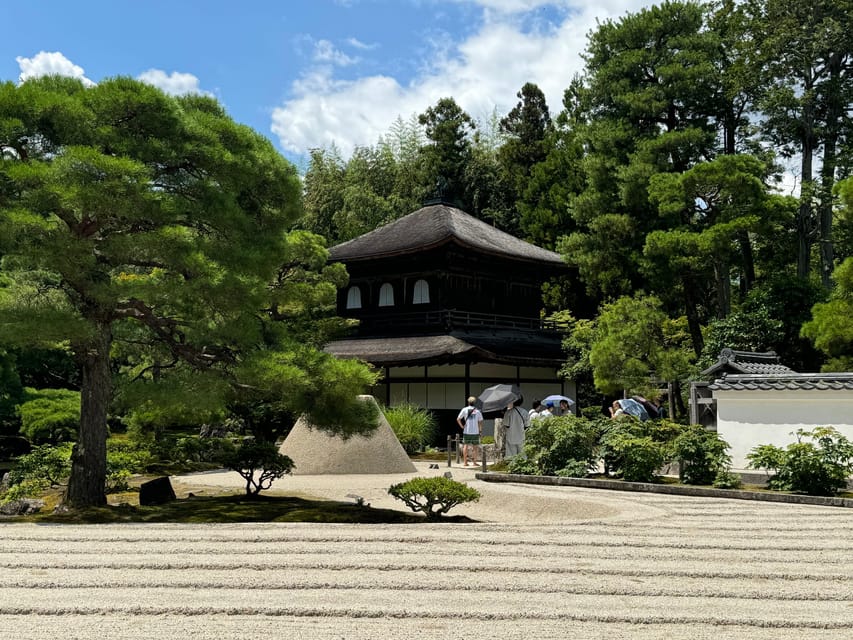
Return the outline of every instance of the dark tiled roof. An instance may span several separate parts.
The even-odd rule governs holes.
[[[701,372],[702,376],[711,377],[724,373],[759,374],[771,375],[776,374],[786,374],[795,373],[792,369],[780,363],[779,358],[775,352],[754,352],[738,351],[726,348],[722,350],[717,362],[707,369]]]
[[[327,344],[324,351],[341,358],[360,359],[377,366],[424,365],[446,363],[459,363],[476,361],[538,366],[559,366],[562,362],[559,341],[549,348],[548,344],[543,345],[535,340],[488,339],[476,333],[463,336],[445,335],[342,339]]]
[[[853,373],[790,373],[771,375],[749,374],[744,375],[732,374],[727,374],[708,385],[711,390],[737,391],[744,390],[767,390],[790,391],[815,390],[842,391],[841,390],[853,391]]]
[[[379,228],[330,249],[330,259],[337,261],[365,260],[411,253],[433,248],[451,242],[486,253],[531,262],[565,265],[560,255],[516,238],[481,221],[456,208],[443,204],[427,206]]]
[[[408,362],[427,362],[459,359],[467,355],[477,355],[481,357],[493,355],[462,340],[451,336],[443,335],[439,336],[383,338],[347,339],[334,341],[325,346],[325,351],[342,358],[357,358],[379,366],[397,364]]]

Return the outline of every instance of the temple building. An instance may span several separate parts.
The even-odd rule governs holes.
[[[564,359],[559,331],[541,318],[543,281],[568,272],[560,255],[516,238],[445,203],[428,205],[389,224],[331,248],[330,261],[344,263],[350,275],[349,285],[338,293],[338,316],[359,319],[354,335],[328,344],[325,350],[340,357],[361,359],[379,368],[384,376],[371,393],[388,407],[407,402],[432,410],[439,420],[441,438],[458,433],[454,419],[468,397],[495,383],[518,384],[524,395],[526,408],[534,399],[557,393],[575,398],[574,384],[557,376]],[[485,433],[492,427],[487,419]]]

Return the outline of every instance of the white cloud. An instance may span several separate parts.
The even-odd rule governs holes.
[[[139,80],[157,87],[166,93],[172,95],[200,94],[211,96],[210,92],[200,89],[199,80],[195,75],[188,73],[183,73],[175,71],[169,74],[162,70],[158,69],[150,69],[138,75]]]
[[[340,66],[349,66],[359,61],[357,58],[353,58],[347,55],[338,49],[328,40],[320,40],[315,43],[314,52],[314,60],[320,62],[325,62]]]
[[[48,75],[56,75],[67,76],[80,79],[87,86],[94,86],[94,82],[85,77],[83,68],[71,62],[61,52],[49,52],[41,51],[31,58],[21,56],[15,57],[21,71],[18,79],[22,82],[30,78],[35,78]]]
[[[496,107],[499,114],[507,113],[517,102],[516,94],[526,82],[534,82],[542,89],[553,113],[562,110],[562,94],[583,64],[580,54],[585,50],[587,33],[596,27],[596,20],[621,17],[628,11],[636,11],[650,4],[650,0],[469,0],[482,8],[484,19],[478,31],[459,43],[438,39],[430,44],[432,50],[418,76],[405,83],[383,74],[348,80],[336,79],[330,69],[317,67],[306,72],[291,88],[292,98],[273,110],[271,128],[285,150],[303,155],[308,149],[336,144],[346,158],[356,145],[373,145],[399,115],[407,119],[412,113],[420,113],[443,97],[452,96],[472,117],[486,119]],[[535,11],[546,4],[557,9],[557,22],[544,24],[537,20],[535,30],[523,29],[524,12]]]
[[[369,44],[365,43],[354,37],[347,38],[347,43],[354,48],[358,49],[367,50],[374,49],[378,47],[377,43]]]

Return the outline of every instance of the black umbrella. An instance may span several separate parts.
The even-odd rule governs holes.
[[[478,395],[476,406],[483,412],[490,412],[502,410],[517,400],[522,397],[521,390],[516,385],[504,384],[498,384],[485,389]]]

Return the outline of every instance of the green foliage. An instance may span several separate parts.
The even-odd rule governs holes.
[[[815,304],[812,310],[812,320],[803,325],[802,334],[812,340],[817,348],[826,354],[830,359],[824,366],[823,371],[846,371],[853,370],[853,257],[849,257],[834,271],[835,287],[828,302]]]
[[[145,472],[150,464],[154,461],[154,456],[151,450],[143,443],[137,441],[121,440],[112,438],[107,440],[107,452],[106,456],[107,464],[106,492],[110,493],[129,490],[128,481],[132,475]]]
[[[598,318],[589,355],[589,362],[593,369],[595,386],[603,393],[610,394],[627,389],[647,395],[653,394],[657,389],[653,379],[654,374],[665,375],[667,379],[680,379],[686,376],[690,366],[691,353],[681,344],[668,343],[664,331],[670,325],[658,298],[649,296],[634,298],[623,297],[610,304],[604,305]]]
[[[273,481],[291,472],[294,465],[290,458],[280,453],[274,444],[265,442],[258,442],[253,440],[245,442],[234,451],[223,456],[222,461],[224,466],[237,472],[246,480],[246,495],[257,495],[262,491],[270,488]]]
[[[726,452],[729,446],[716,432],[710,431],[699,425],[690,425],[683,428],[681,432],[672,440],[672,453],[680,465],[680,480],[686,484],[706,485],[714,483],[719,474],[727,470],[731,462],[731,458]]]
[[[170,452],[170,459],[176,462],[210,463],[219,461],[224,457],[233,453],[236,447],[230,438],[190,436],[170,439],[172,443],[168,448]]]
[[[75,440],[80,422],[80,392],[61,389],[49,389],[37,390],[27,388],[25,395],[25,399],[18,409],[21,420],[21,433],[34,443],[45,443],[56,444],[60,442]]]
[[[74,80],[48,77],[0,85],[0,205],[0,250],[3,274],[0,289],[0,344],[52,348],[65,344],[81,367],[84,402],[80,422],[80,440],[66,501],[78,507],[104,503],[104,495],[93,493],[107,473],[103,444],[116,373],[125,408],[139,409],[143,423],[162,425],[173,420],[182,405],[208,417],[222,413],[229,400],[250,388],[263,400],[286,398],[288,411],[295,416],[315,408],[316,423],[347,434],[367,431],[369,410],[358,409],[354,398],[374,378],[362,363],[338,364],[321,349],[329,334],[341,330],[343,323],[330,318],[337,290],[347,278],[340,265],[327,265],[323,239],[293,228],[301,211],[301,183],[295,169],[262,136],[230,119],[215,99],[196,95],[175,97],[131,78],[106,79],[89,88]],[[173,401],[183,391],[193,402]],[[146,406],[144,390],[156,395]],[[256,371],[269,364],[274,372]]]
[[[21,401],[23,394],[23,389],[13,356],[0,347],[0,434],[17,431],[17,421],[16,407]]]
[[[577,460],[570,460],[564,467],[556,471],[555,475],[559,477],[568,477],[583,478],[587,476],[589,472],[589,466],[586,462]]]
[[[575,416],[558,416],[542,420],[533,420],[526,433],[524,449],[526,460],[514,458],[510,466],[513,473],[529,473],[521,468],[532,467],[532,473],[544,475],[558,475],[561,470],[571,469],[572,475],[586,475],[588,469],[595,466],[598,458],[597,444],[603,421],[593,420]]]
[[[388,493],[405,504],[415,512],[423,512],[429,520],[438,520],[452,508],[460,504],[479,500],[481,494],[476,490],[462,483],[443,476],[428,478],[418,477],[389,487]]]
[[[721,470],[716,473],[716,475],[712,484],[713,487],[721,489],[739,489],[742,485],[742,481],[740,475],[729,470]]]
[[[30,453],[19,457],[16,461],[15,466],[9,473],[9,483],[11,487],[25,482],[40,486],[45,489],[51,486],[64,483],[67,478],[71,468],[70,458],[73,444],[69,443],[64,443],[57,446],[49,445],[42,445],[34,447]]]
[[[652,482],[656,480],[658,471],[667,460],[667,451],[666,444],[654,440],[649,436],[638,436],[629,430],[615,429],[607,433],[603,442],[607,457],[609,461],[608,468],[617,475],[621,475],[625,481],[642,482]]]
[[[393,431],[407,453],[412,454],[420,451],[431,443],[435,435],[437,427],[437,422],[434,415],[429,411],[409,402],[385,409],[385,415]]]
[[[768,470],[768,485],[771,489],[804,493],[811,495],[834,495],[846,486],[846,480],[853,472],[853,444],[842,434],[832,427],[819,427],[809,431],[798,429],[795,433],[798,442],[789,444],[785,449],[771,445],[759,445],[748,454],[749,468]]]
[[[444,197],[451,201],[457,201],[465,208],[471,209],[466,205],[465,182],[465,167],[471,155],[471,143],[470,136],[476,128],[474,122],[466,112],[462,110],[453,98],[441,98],[436,104],[419,115],[419,123],[424,126],[426,135],[431,144],[422,149],[428,182],[434,185],[440,184]]]
[[[516,455],[510,459],[508,465],[508,470],[510,473],[522,475],[542,475],[537,464],[525,456]]]

